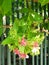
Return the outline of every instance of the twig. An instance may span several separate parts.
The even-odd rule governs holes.
[[[11,25],[5,25],[2,27],[7,28],[9,28],[13,26]]]
[[[0,27],[1,28],[9,28],[13,26],[11,25],[4,25]]]
[[[49,34],[48,30],[45,30],[44,27],[42,31],[47,33],[48,34]]]

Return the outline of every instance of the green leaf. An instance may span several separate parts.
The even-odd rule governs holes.
[[[49,30],[49,21],[45,22],[43,22],[43,25],[44,29]]]
[[[3,40],[2,45],[6,45],[11,43],[12,39],[11,41],[10,37],[7,37],[7,38]]]
[[[33,17],[33,21],[37,22],[38,23],[42,23],[43,22],[42,19],[43,19],[42,16],[41,16],[37,13],[36,12],[32,12],[31,15]]]
[[[40,0],[38,1],[42,4],[40,5],[43,6],[47,4],[48,2],[49,4],[49,0]]]
[[[21,53],[25,53],[24,52],[25,47],[20,45],[18,46]]]
[[[2,4],[1,9],[3,10],[3,14],[7,14],[7,13],[11,12],[12,4],[12,0],[4,0]]]
[[[35,35],[36,37],[36,33],[28,32],[27,37],[28,40],[31,40]]]
[[[27,8],[23,8],[19,10],[21,13],[28,13],[29,11],[29,9]]]
[[[3,28],[2,25],[3,27],[2,22],[2,15],[0,13],[0,37],[3,32]]]
[[[22,0],[19,0],[19,2],[22,2]]]
[[[31,52],[31,47],[27,46],[25,48],[25,53],[27,54]]]
[[[4,0],[0,0],[0,6],[1,6]]]

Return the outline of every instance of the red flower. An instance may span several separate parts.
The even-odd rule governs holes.
[[[26,46],[26,41],[24,37],[23,37],[21,41],[21,45],[24,46]]]
[[[33,47],[39,47],[39,46],[38,42],[34,42]]]
[[[22,53],[20,53],[19,56],[21,58],[26,58],[26,54]]]
[[[18,49],[17,48],[13,50],[15,51],[13,51],[14,53],[19,55],[20,53]]]

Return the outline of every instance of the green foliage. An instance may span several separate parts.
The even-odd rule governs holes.
[[[12,2],[15,0],[1,0],[0,3],[0,11],[2,11],[3,16],[4,14],[8,14],[12,12],[11,10],[12,6]]]
[[[2,20],[2,15],[0,13],[0,37],[3,32],[3,30],[2,23],[3,25]]]
[[[4,0],[0,0],[0,6],[1,6]]]
[[[43,6],[47,4],[48,2],[49,4],[49,0],[40,0],[38,1],[42,4],[40,5]]]
[[[42,32],[39,31],[37,31],[38,27],[36,28],[36,26],[38,26],[41,22],[37,24],[36,26],[32,26],[32,23],[34,23],[34,22],[37,23],[38,20],[38,18],[37,18],[37,21],[34,21],[34,19],[31,20],[31,19],[29,19],[31,17],[29,16],[29,18],[27,17],[27,19],[24,18],[24,17],[20,19],[16,19],[12,27],[10,29],[8,37],[2,42],[3,45],[8,45],[9,48],[10,48],[10,50],[14,50],[15,48],[18,48],[21,53],[25,53],[26,54],[30,53],[31,54],[32,53],[32,49],[34,49],[34,48],[32,48],[33,43],[34,44],[34,42],[38,42],[39,46],[41,41],[42,42],[44,38],[44,36]],[[24,37],[25,38],[26,42],[25,41],[23,42],[22,39]],[[23,45],[21,45],[22,42],[23,44],[26,43],[26,46],[25,45],[23,46]],[[30,22],[32,22],[30,23]],[[29,14],[30,15],[30,14]],[[32,17],[33,18],[33,17]],[[19,23],[18,23],[19,22]],[[33,24],[34,25],[34,24]]]
[[[24,53],[25,47],[20,45],[18,46],[21,53]]]
[[[3,16],[4,14],[8,14],[12,12],[11,10],[12,6],[12,2],[14,2],[14,0],[0,0],[0,11],[2,11]],[[49,0],[38,0],[41,4],[42,6],[48,3],[49,1]],[[22,2],[22,0],[19,0],[19,2]],[[24,9],[25,11],[27,10],[25,9]],[[26,0],[23,1],[25,2]],[[31,0],[27,0],[29,1]]]
[[[44,29],[49,30],[49,21],[45,21],[47,22],[43,22],[43,25]]]

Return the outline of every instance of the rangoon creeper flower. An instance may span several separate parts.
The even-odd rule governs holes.
[[[34,42],[33,47],[39,47],[38,42]]]
[[[26,55],[26,58],[29,58],[29,55]]]
[[[36,54],[35,55],[40,52],[39,51],[40,48],[37,42],[36,41],[33,45],[33,47],[32,52]]]
[[[18,55],[20,54],[20,52],[16,47],[16,50],[15,48],[13,52]]]
[[[35,49],[35,46],[32,50],[33,54],[34,52],[36,56],[37,52],[39,55],[39,51],[40,47],[36,47]]]
[[[20,53],[19,56],[21,58],[29,58],[29,56],[28,55],[24,53]]]
[[[16,50],[15,48],[13,52],[19,56],[21,58],[29,58],[29,56],[27,54],[23,53],[21,53],[16,47]]]
[[[21,41],[21,45],[24,46],[26,46],[26,41],[24,37],[23,37]]]

